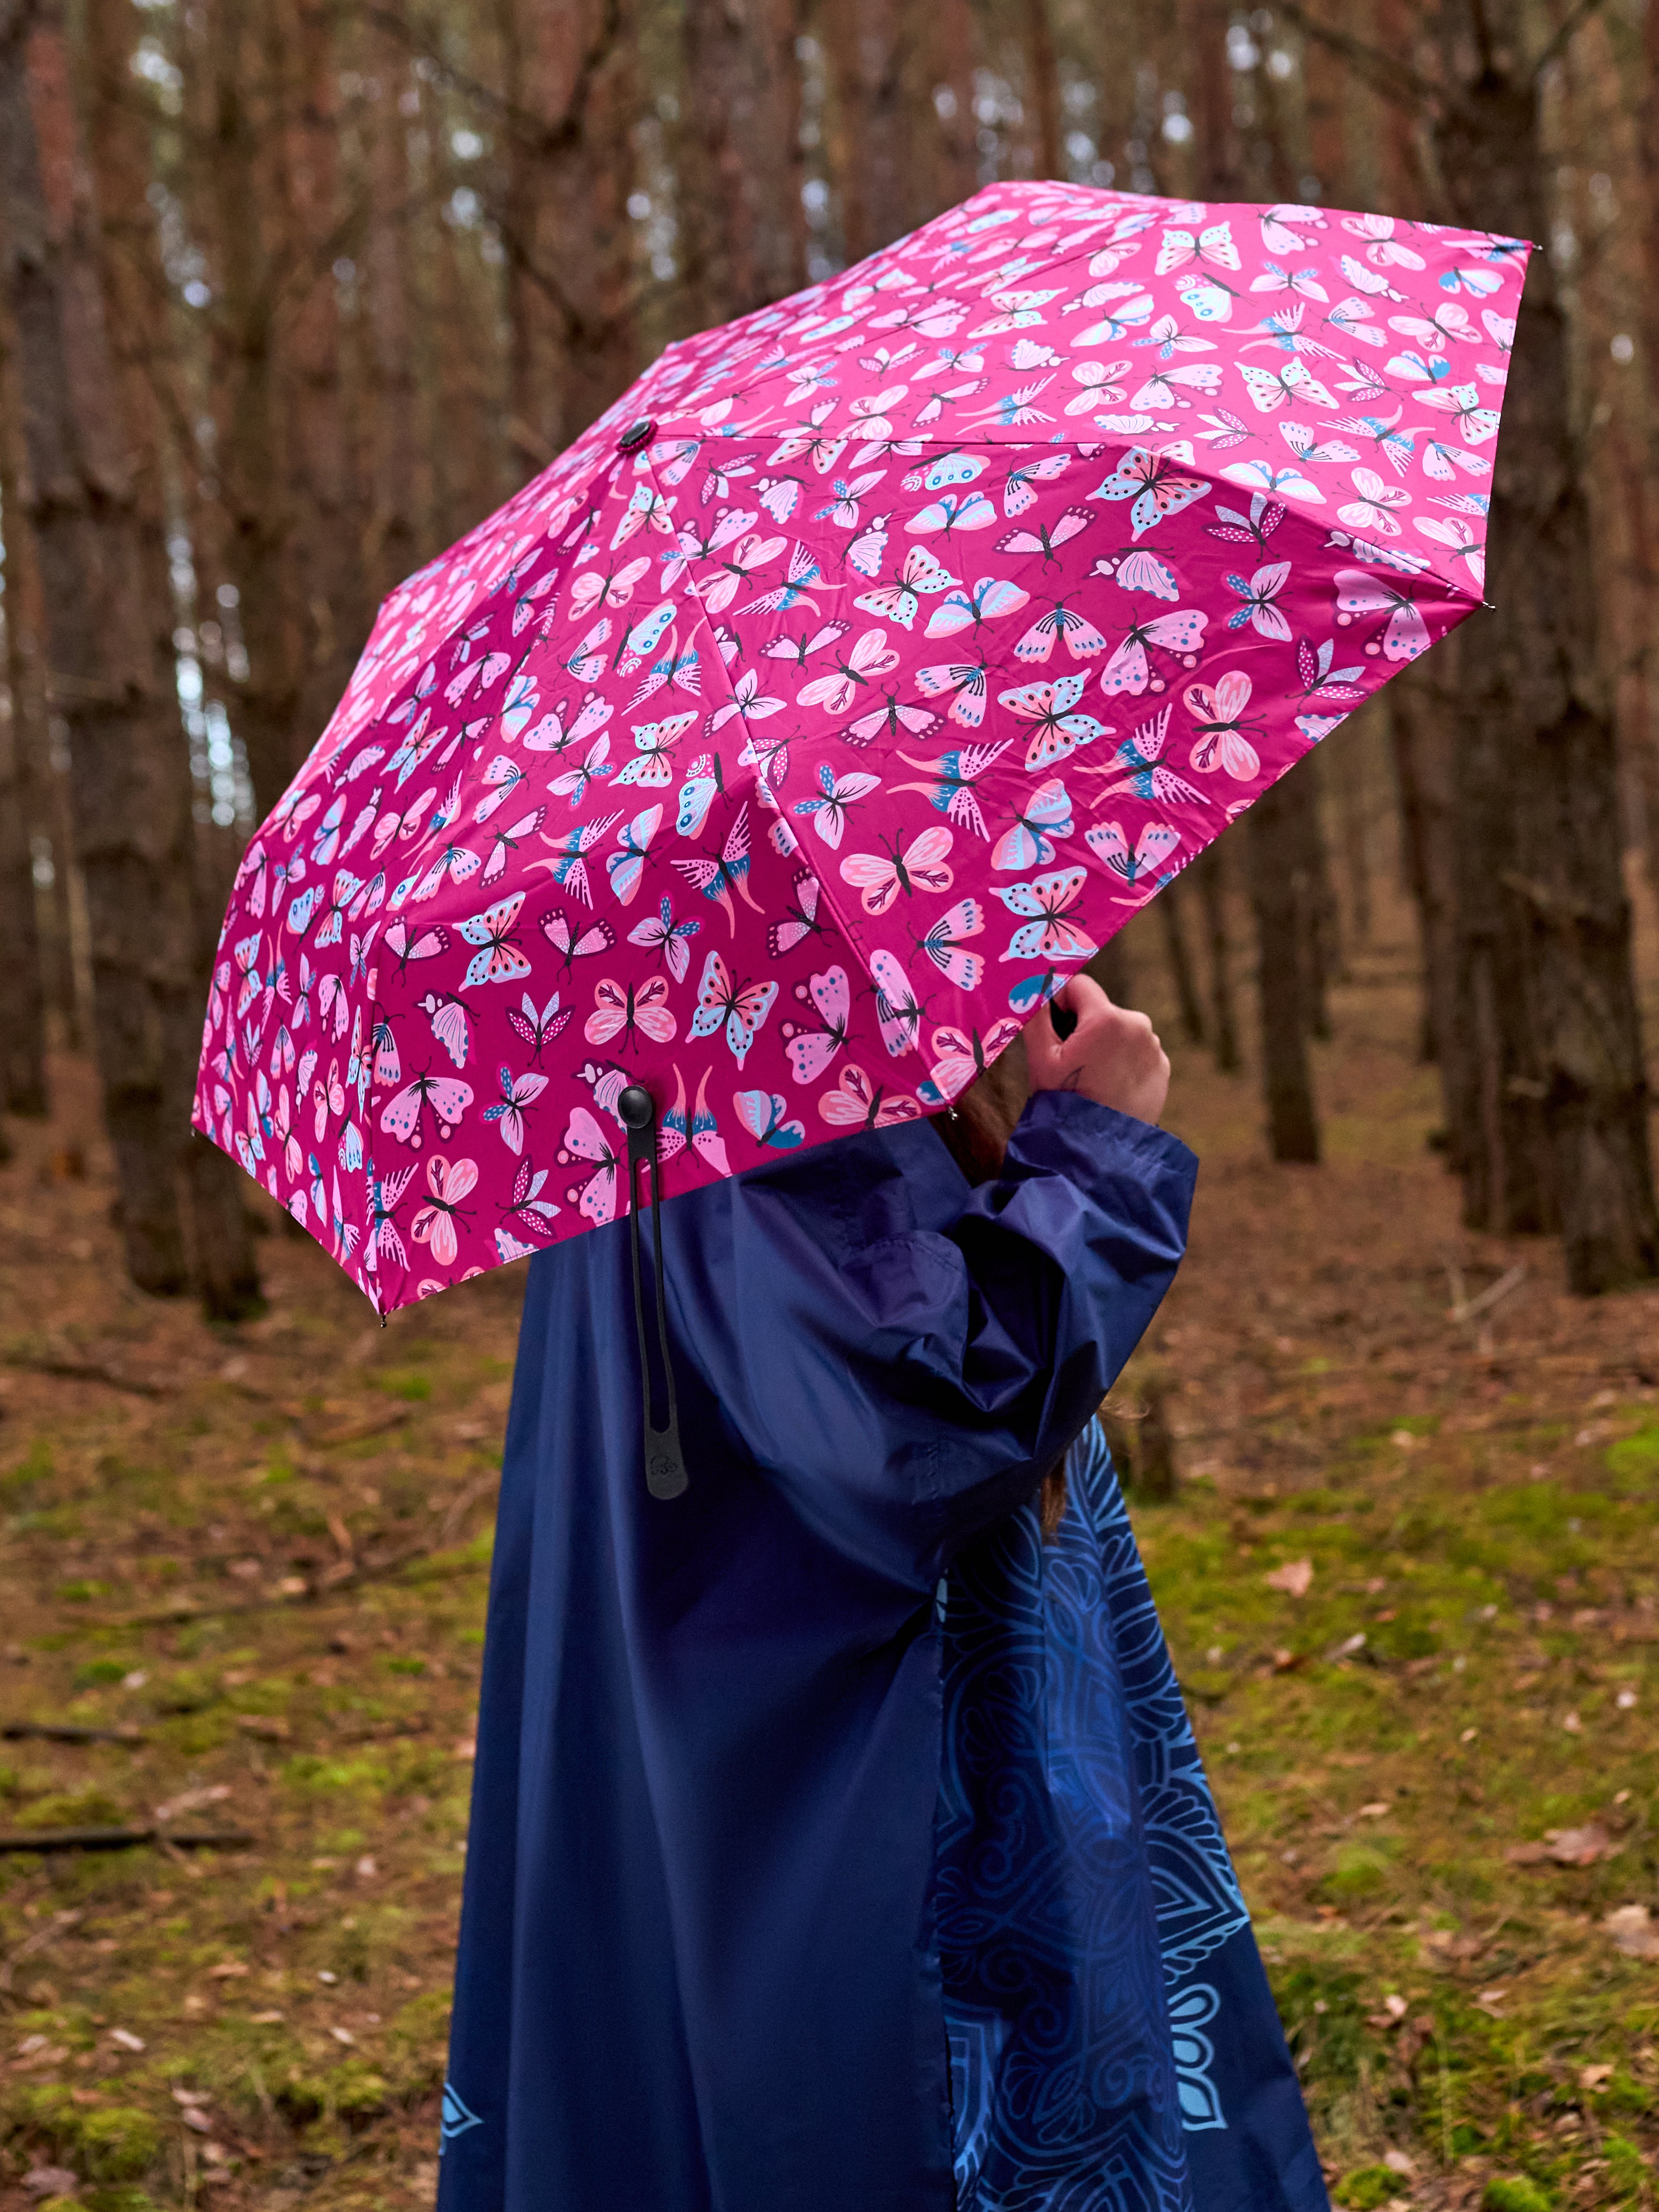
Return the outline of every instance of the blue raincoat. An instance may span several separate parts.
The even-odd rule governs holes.
[[[1030,1100],[997,1181],[973,1189],[924,1123],[868,1133],[665,1206],[665,1278],[690,1489],[668,1503],[650,1498],[642,1479],[640,1370],[626,1223],[567,1243],[532,1262],[497,1526],[438,2212],[1322,2212],[1326,2198],[1296,2083],[1094,1413],[1151,1319],[1180,1261],[1196,1163],[1171,1136],[1066,1093]],[[1065,1455],[1069,1502],[1057,1536],[1042,1540],[1034,1493]]]

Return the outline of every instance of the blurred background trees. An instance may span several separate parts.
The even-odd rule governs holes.
[[[96,1059],[133,1279],[156,1291],[193,1285],[220,1315],[246,1310],[257,1287],[236,1176],[181,1126],[218,912],[239,849],[320,732],[383,592],[534,474],[672,338],[826,276],[995,178],[1055,174],[1125,191],[1353,206],[1525,234],[1539,240],[1495,480],[1490,612],[1335,734],[1113,948],[1113,975],[1162,960],[1188,1036],[1260,1080],[1274,1155],[1316,1164],[1322,1132],[1309,1041],[1328,1033],[1328,986],[1370,932],[1374,882],[1398,865],[1420,915],[1424,1048],[1443,1079],[1446,1148],[1473,1227],[1562,1234],[1574,1285],[1589,1291],[1659,1272],[1628,885],[1638,867],[1659,887],[1659,720],[1654,711],[1656,414],[1650,368],[1659,346],[1659,8],[1626,0],[1304,0],[1251,10],[1211,0],[0,0],[0,1108],[46,1111],[48,1044]]]

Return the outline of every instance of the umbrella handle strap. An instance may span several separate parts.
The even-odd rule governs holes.
[[[684,1492],[689,1482],[678,1430],[675,1383],[668,1340],[654,1101],[642,1085],[634,1085],[623,1092],[617,1107],[628,1134],[629,1229],[635,1310],[641,1360],[644,1456],[647,1489],[653,1498],[670,1499]],[[659,1426],[654,1419],[654,1392],[645,1313],[639,1224],[641,1168],[649,1170],[654,1269],[653,1301],[660,1357],[666,1386],[666,1422]]]

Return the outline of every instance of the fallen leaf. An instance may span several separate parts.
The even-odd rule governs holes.
[[[1652,1926],[1648,1907],[1638,1904],[1616,1908],[1604,1916],[1601,1924],[1612,1938],[1614,1947],[1625,1956],[1644,1960],[1659,1959],[1659,1929]]]
[[[1387,1801],[1372,1801],[1361,1806],[1358,1809],[1357,1818],[1373,1819],[1385,1816],[1391,1808]]]
[[[1410,2156],[1399,2148],[1391,2148],[1384,2153],[1382,2162],[1391,2172],[1408,2176],[1415,2172],[1415,2163]]]
[[[225,1960],[216,1964],[207,1971],[207,1978],[222,1979],[244,1976],[251,1972],[250,1966],[245,1962],[234,1960]]]
[[[203,2112],[192,2106],[182,2109],[179,2117],[183,2124],[196,2132],[204,2135],[211,2132],[211,2123]]]
[[[1289,1562],[1267,1574],[1264,1578],[1267,1586],[1298,1598],[1306,1595],[1314,1577],[1314,1568],[1310,1560],[1304,1559]]]
[[[1508,1847],[1504,1854],[1507,1863],[1518,1865],[1552,1863],[1565,1866],[1587,1866],[1613,1855],[1617,1848],[1607,1832],[1593,1822],[1581,1827],[1548,1831],[1544,1840],[1522,1843]]]
[[[336,2026],[330,2028],[329,2033],[337,2042],[347,2046],[354,2046],[356,2039],[351,2032],[343,2027]]]
[[[1579,2086],[1587,2090],[1595,2090],[1609,2080],[1614,2069],[1611,2063],[1596,2063],[1583,2065],[1579,2073]]]
[[[117,2027],[111,2030],[110,2039],[121,2048],[130,2052],[137,2053],[143,2051],[146,2047],[145,2040],[125,2027]]]
[[[1479,1992],[1475,2001],[1479,2006],[1496,2016],[1498,2008],[1508,1995],[1506,1988],[1498,1987]]]
[[[246,1734],[264,1739],[277,1741],[286,1740],[290,1735],[290,1724],[284,1717],[276,1716],[238,1715],[235,1724]]]
[[[228,1799],[233,1794],[229,1784],[216,1784],[187,1790],[167,1802],[153,1808],[155,1820],[165,1823],[183,1814],[192,1812]]]
[[[80,2177],[70,2170],[48,2166],[33,2168],[23,2177],[22,2187],[33,2196],[42,2198],[74,2195],[81,2186]]]

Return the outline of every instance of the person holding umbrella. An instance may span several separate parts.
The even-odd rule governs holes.
[[[240,865],[208,1008],[195,1117],[344,1267],[384,1317],[495,1266],[532,1260],[498,1527],[440,2212],[1316,2212],[1324,2191],[1295,2081],[1094,1414],[1181,1257],[1193,1163],[1157,1126],[1165,1070],[1152,1033],[1081,973],[1122,924],[1378,686],[1479,608],[1491,463],[1528,251],[1522,241],[1304,205],[1210,205],[1050,182],[1004,182],[795,298],[674,344],[538,479],[390,596],[335,716]]]
[[[1028,1031],[1029,1100],[1009,1055],[963,1094],[955,1121],[902,1122],[690,1194],[666,1208],[659,1260],[691,1480],[669,1506],[641,1481],[635,1320],[628,1235],[621,1223],[532,1261],[501,1488],[444,2134],[439,2212],[648,2205],[656,2212],[918,2212],[964,2206],[1317,2208],[1326,2200],[1297,2087],[1093,1413],[1161,1301],[1182,1254],[1196,1161],[1158,1122],[1170,1069],[1152,1024],[1079,975]]]

